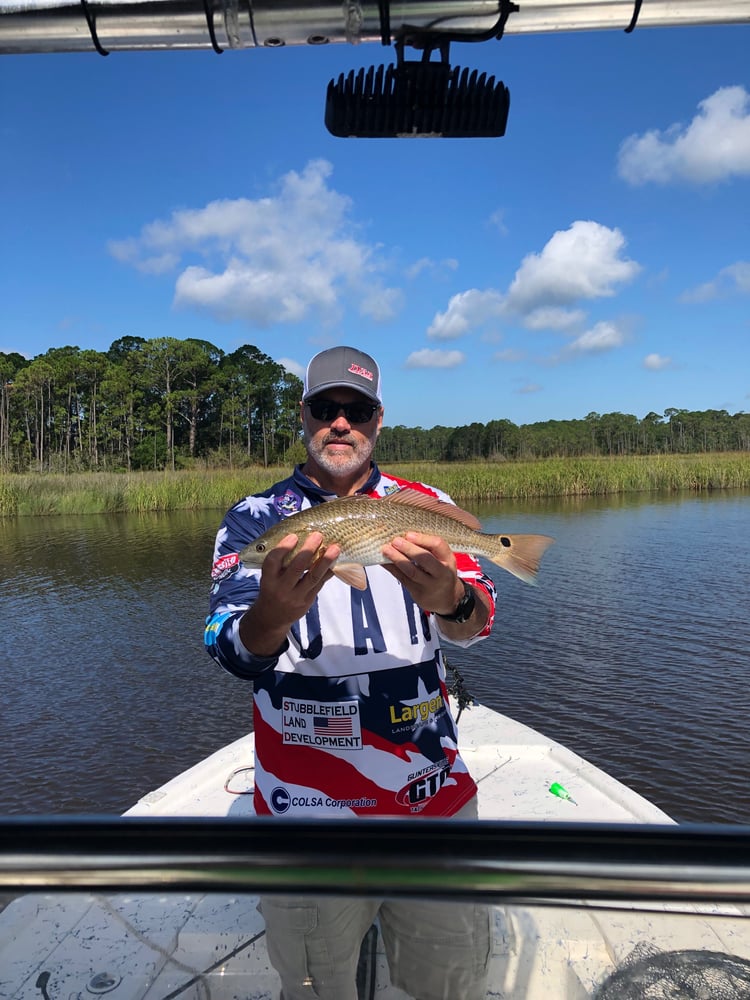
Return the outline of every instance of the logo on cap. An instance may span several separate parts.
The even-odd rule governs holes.
[[[367,369],[353,362],[349,367],[348,372],[362,376],[372,382],[374,378],[374,374]]]

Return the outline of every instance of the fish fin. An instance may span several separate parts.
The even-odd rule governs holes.
[[[528,584],[535,585],[540,562],[542,556],[548,547],[554,543],[554,539],[548,536],[535,534],[519,534],[517,535],[504,535],[495,537],[502,539],[503,551],[493,562]]]
[[[332,567],[332,571],[335,576],[351,587],[360,590],[367,590],[368,583],[364,567],[360,564],[354,563],[335,563]]]
[[[427,510],[449,518],[474,530],[481,530],[481,524],[475,516],[451,503],[447,503],[433,496],[411,488],[406,487],[383,498],[384,502],[402,504]]]

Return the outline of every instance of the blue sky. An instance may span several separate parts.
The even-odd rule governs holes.
[[[225,52],[72,54],[0,57],[0,208],[3,236],[0,287],[0,350],[33,356],[66,344],[104,350],[121,335],[199,337],[228,352],[251,343],[299,374],[313,352],[340,342],[364,347],[382,362],[387,424],[430,427],[506,418],[521,423],[620,410],[641,416],[669,408],[748,410],[750,390],[750,25],[518,36],[450,49],[452,62],[492,72],[511,89],[511,110],[505,138],[466,140],[341,140],[328,135],[323,123],[325,87],[340,72],[393,58],[378,44]]]

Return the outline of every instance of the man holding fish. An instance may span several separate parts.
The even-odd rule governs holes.
[[[259,816],[477,817],[476,785],[459,753],[440,646],[441,638],[464,647],[489,635],[495,608],[495,586],[470,552],[484,555],[530,583],[549,540],[541,536],[482,535],[475,517],[457,508],[441,490],[381,473],[371,456],[383,422],[380,370],[372,356],[351,347],[337,347],[317,354],[308,364],[301,407],[307,461],[264,493],[243,499],[228,512],[217,534],[210,611],[205,634],[208,653],[229,672],[254,682],[255,806]],[[488,911],[472,905],[325,898],[317,902],[273,897],[263,900],[269,954],[282,979],[284,1000],[308,997],[356,1000],[356,969],[361,940],[378,915],[394,983],[419,1000],[471,1000],[485,996],[490,940]]]

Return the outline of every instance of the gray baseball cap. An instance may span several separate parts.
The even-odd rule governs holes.
[[[314,356],[310,361],[306,371],[304,383],[303,402],[331,388],[340,387],[352,388],[382,406],[381,383],[379,366],[370,355],[351,347],[340,346],[326,350]]]

